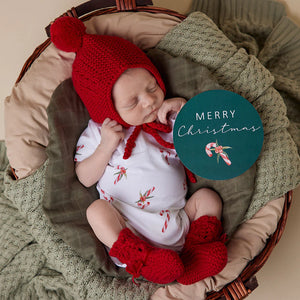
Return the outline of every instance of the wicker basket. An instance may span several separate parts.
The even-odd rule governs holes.
[[[279,241],[283,233],[286,223],[292,199],[292,191],[288,191],[285,196],[285,201],[283,211],[276,230],[268,240],[265,247],[257,257],[251,261],[234,281],[228,284],[221,290],[217,292],[212,292],[208,294],[206,299],[219,299],[234,300],[246,298],[258,285],[255,274],[261,269],[269,257],[274,248]],[[75,8],[74,7],[67,11],[63,16],[72,16],[85,21],[93,17],[105,14],[109,14],[127,11],[139,12],[162,13],[177,17],[182,20],[186,18],[186,16],[174,11],[168,9],[156,7],[152,7],[152,0],[91,0]],[[36,48],[32,55],[28,58],[24,65],[16,82],[17,84],[21,79],[34,61],[49,45],[51,42],[49,37],[46,41]],[[51,24],[46,28],[48,38]]]

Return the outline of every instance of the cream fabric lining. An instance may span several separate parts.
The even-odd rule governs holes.
[[[54,89],[63,81],[71,76],[71,66],[75,56],[74,53],[66,53],[57,49],[51,44],[35,61],[19,83],[14,86],[12,93],[5,101],[5,135],[8,159],[19,178],[23,178],[31,174],[41,166],[47,160],[45,149],[48,144],[48,126],[46,110]],[[283,208],[284,198],[280,198],[269,203],[250,220],[241,225],[232,238],[228,245],[229,261],[224,270],[219,274],[189,286],[184,286],[177,284],[159,288],[152,298],[153,300],[160,299],[204,299],[207,291],[219,289],[236,278],[247,264],[251,260],[264,248],[266,240],[276,229]],[[138,13],[120,13],[95,17],[85,23],[88,33],[117,35],[128,39],[144,50],[154,47],[167,32],[181,21],[177,18],[163,14]]]
[[[196,299],[201,300],[206,298],[206,293],[210,291],[217,291],[223,288],[227,284],[236,279],[249,262],[262,251],[267,240],[277,228],[277,224],[282,214],[284,202],[284,196],[275,200],[270,201],[268,204],[256,213],[253,218],[243,223],[233,235],[228,244],[228,262],[225,268],[216,276],[210,277],[191,285],[186,286],[178,284],[171,285],[159,288],[151,298],[151,300],[185,300]]]

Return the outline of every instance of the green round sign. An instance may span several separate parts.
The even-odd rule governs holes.
[[[223,180],[235,177],[243,173],[252,166],[257,159],[262,149],[264,135],[262,122],[257,112],[251,104],[243,97],[235,93],[224,90],[213,90],[204,92],[190,99],[180,111],[175,121],[173,135],[175,148],[183,164],[194,173],[204,178],[216,180]]]

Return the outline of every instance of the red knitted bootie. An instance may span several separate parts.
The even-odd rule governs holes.
[[[213,242],[199,245],[191,248],[185,248],[182,253],[181,258],[184,264],[185,270],[184,275],[177,279],[180,284],[187,285],[192,284],[201,280],[207,277],[215,275],[219,273],[225,266],[227,262],[227,250],[225,245],[223,242],[217,241],[218,242]]]
[[[221,221],[216,218],[215,216],[209,216],[205,215],[192,222],[190,226],[190,229],[186,237],[186,242],[184,243],[207,243],[209,242],[221,240],[221,241],[225,242],[226,238],[226,234],[223,233],[223,227]]]
[[[133,275],[133,280],[141,275],[146,279],[155,283],[164,284],[172,282],[182,275],[184,272],[184,267],[179,256],[175,251],[154,247],[145,241],[134,235],[130,229],[126,228],[120,232],[117,242],[115,242],[110,250],[109,255],[117,258],[123,263],[127,265],[126,270],[129,273]]]
[[[192,284],[205,278],[211,276],[218,274],[225,266],[227,262],[227,250],[225,243],[226,236],[223,232],[223,229],[220,221],[216,217],[204,216],[191,223],[190,229],[187,235],[184,247],[181,256],[185,269],[184,275],[177,279],[178,282],[185,285]]]

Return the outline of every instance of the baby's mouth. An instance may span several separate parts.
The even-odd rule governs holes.
[[[146,116],[149,117],[150,117],[155,114],[157,115],[158,109],[159,108],[157,108],[153,110]]]

